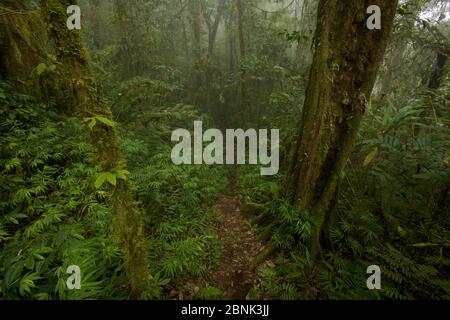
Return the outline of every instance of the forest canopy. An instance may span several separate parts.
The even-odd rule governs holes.
[[[450,60],[450,4],[441,0],[0,0],[0,300],[162,299],[167,300],[308,300],[363,299],[446,300],[450,298]]]

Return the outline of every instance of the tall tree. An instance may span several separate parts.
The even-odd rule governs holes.
[[[119,29],[119,33],[120,39],[117,56],[122,66],[121,74],[123,79],[132,78],[142,74],[145,70],[147,66],[146,62],[146,58],[148,55],[147,49],[144,45],[147,39],[147,35],[141,31],[138,14],[139,9],[137,0],[115,0],[113,1],[116,22]]]
[[[45,27],[40,18],[36,16],[36,12],[28,11],[23,1],[9,0],[0,0],[0,77],[14,78],[18,79],[29,73],[30,69],[34,68],[40,63],[46,60],[46,52],[44,46],[43,36]],[[36,34],[33,37],[32,33],[34,30]]]
[[[228,56],[229,64],[228,62],[229,70],[230,72],[234,72],[236,63],[236,52],[235,54],[236,49],[235,36],[234,30],[235,16],[235,8],[234,1],[233,1],[229,3],[227,22],[227,28]]]
[[[53,39],[55,44],[54,48],[57,61],[67,72],[62,74],[70,80],[73,103],[79,113],[89,119],[100,119],[90,132],[91,136],[91,142],[97,150],[97,161],[105,173],[117,175],[117,181],[110,185],[111,196],[109,201],[116,218],[125,258],[128,275],[130,281],[133,297],[137,297],[147,286],[150,279],[148,265],[146,260],[148,252],[139,207],[134,199],[130,184],[126,176],[126,163],[121,151],[117,133],[112,122],[104,119],[111,119],[111,112],[105,101],[98,93],[96,84],[91,75],[89,65],[79,31],[69,31],[66,25],[66,8],[72,4],[73,0],[44,0],[42,4],[43,17],[47,23],[48,35]]]
[[[241,0],[236,0],[237,15],[238,35],[239,40],[240,66],[241,70],[240,79],[240,106],[241,112],[243,112],[247,119],[252,113],[251,103],[249,103],[248,98],[246,83],[247,73],[244,65],[246,57],[247,51],[245,39],[244,20],[244,14],[245,8]]]
[[[194,73],[195,77],[194,82],[194,89],[195,91],[193,99],[195,103],[199,105],[203,105],[203,101],[202,88],[204,87],[206,80],[206,76],[207,62],[202,42],[203,31],[202,18],[202,9],[201,0],[189,0],[189,10],[191,15],[192,21],[193,35],[194,41],[193,48],[195,59]]]
[[[183,48],[187,59],[189,59],[189,53],[188,40],[186,27],[185,20],[184,10],[181,10],[179,16],[180,21],[181,19],[182,33]],[[182,0],[180,0],[180,3],[179,3],[182,8],[183,4]]]
[[[90,37],[92,38],[92,42],[93,46],[97,49],[101,49],[104,44],[104,38],[103,40],[105,29],[104,31],[105,19],[103,18],[102,11],[105,8],[102,8],[100,0],[89,0],[89,10],[87,18],[90,24]]]
[[[206,24],[208,28],[208,55],[210,58],[213,54],[218,31],[220,23],[224,14],[226,7],[226,0],[219,0],[215,17],[212,20],[211,14],[209,14],[204,1],[202,2],[204,15]]]
[[[295,149],[290,175],[291,199],[297,206],[313,215],[315,223],[311,248],[311,254],[314,261],[320,249],[320,238],[330,219],[329,215],[337,198],[338,185],[343,174],[347,162],[354,146],[359,128],[369,101],[391,32],[398,2],[397,0],[319,0],[317,26],[315,38],[315,52],[303,110],[302,121]],[[382,13],[382,29],[369,30],[366,26],[366,10],[371,5],[379,5]]]

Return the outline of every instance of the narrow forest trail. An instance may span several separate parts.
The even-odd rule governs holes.
[[[241,203],[239,195],[239,189],[237,181],[238,173],[236,169],[232,174],[225,194],[219,198],[214,208],[218,218],[215,226],[221,246],[221,251],[220,262],[218,266],[206,280],[210,285],[220,289],[223,294],[222,299],[227,300],[245,300],[254,283],[257,279],[256,267],[254,262],[259,253],[263,250],[263,243],[257,239],[256,235],[247,218],[241,209]]]

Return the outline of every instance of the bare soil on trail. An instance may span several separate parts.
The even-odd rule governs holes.
[[[237,180],[237,172],[233,172],[227,190],[227,194],[220,197],[215,206],[215,210],[218,217],[218,221],[215,226],[221,246],[221,251],[220,262],[218,266],[206,280],[211,285],[221,290],[223,294],[222,299],[227,300],[245,300],[249,292],[257,281],[257,274],[254,262],[259,253],[264,249],[262,242],[257,239],[255,233],[245,215],[241,210],[241,203],[238,191]]]

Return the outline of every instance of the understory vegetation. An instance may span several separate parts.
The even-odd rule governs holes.
[[[320,40],[336,41],[339,34],[331,29],[344,23],[339,14],[324,15],[325,6],[336,2],[336,10],[344,10],[337,0],[260,0],[81,0],[82,29],[65,43],[67,33],[57,28],[66,21],[66,0],[24,1],[0,0],[0,299],[68,300],[72,299],[224,299],[223,283],[215,283],[211,277],[224,263],[223,241],[217,234],[229,227],[214,204],[232,193],[239,202],[243,221],[251,227],[248,235],[263,246],[246,270],[232,270],[234,265],[229,263],[229,271],[248,286],[247,299],[450,299],[450,77],[449,6],[446,0],[406,0],[393,7],[391,31],[367,39],[366,47],[381,54],[354,54],[355,48],[341,44],[334,50],[321,47]],[[261,176],[259,165],[173,165],[171,132],[182,127],[192,132],[194,121],[203,121],[204,128],[280,129],[280,172],[274,176]],[[382,270],[382,290],[368,290],[366,269],[377,264]],[[81,290],[67,290],[67,268],[74,264],[82,269]],[[125,246],[134,235],[145,242],[143,258]],[[361,37],[359,16],[341,40]],[[134,274],[130,265],[141,258],[149,275]],[[378,61],[378,68],[367,67],[365,59]],[[240,238],[230,234],[229,239],[238,249]],[[355,10],[368,1],[349,1]],[[138,289],[132,280],[142,276],[143,287]],[[330,79],[314,79],[325,70]],[[121,166],[107,167],[111,157]],[[304,141],[316,129],[315,141]],[[323,100],[323,114],[314,103]],[[244,281],[235,274],[249,271]],[[308,181],[310,192],[301,186]],[[132,234],[130,224],[140,231]],[[378,50],[378,41],[387,47]]]
[[[440,299],[449,297],[449,258],[447,254],[449,234],[448,201],[445,197],[448,191],[449,159],[448,101],[442,98],[448,96],[448,83],[438,92],[424,92],[416,98],[391,101],[381,110],[374,106],[367,116],[359,137],[357,146],[341,185],[341,196],[335,210],[328,241],[332,250],[324,256],[324,263],[311,273],[312,263],[308,255],[308,246],[312,233],[312,217],[282,200],[274,201],[281,191],[277,181],[271,180],[261,181],[257,171],[249,170],[240,177],[243,195],[250,204],[249,210],[255,210],[255,203],[263,204],[263,208],[255,219],[268,229],[261,236],[271,238],[275,246],[284,252],[260,270],[261,284],[253,293],[253,298],[313,299],[318,297],[328,299]],[[365,269],[372,264],[383,265],[383,291],[367,292]],[[433,106],[440,116],[422,117],[431,98]]]
[[[127,298],[127,282],[123,268],[123,259],[116,233],[112,227],[112,214],[105,201],[109,194],[102,187],[96,188],[96,181],[102,172],[91,159],[93,151],[85,136],[86,124],[75,117],[69,118],[51,111],[52,105],[42,104],[32,97],[16,91],[7,83],[2,83],[2,113],[2,145],[1,206],[3,214],[0,224],[2,248],[1,254],[2,294],[4,298],[25,298],[46,299]],[[187,123],[197,115],[191,107],[187,106],[172,113],[167,112],[141,135],[138,130],[128,133],[127,125],[123,125],[124,149],[129,159],[130,176],[135,185],[137,196],[144,210],[143,215],[150,248],[148,259],[152,262],[153,285],[145,295],[151,298],[161,298],[163,289],[174,277],[198,276],[206,272],[217,258],[214,230],[207,223],[208,216],[207,207],[224,187],[220,182],[227,179],[227,168],[193,167],[178,167],[171,164],[169,139],[161,138],[170,125]],[[68,291],[65,286],[66,270],[69,265],[79,265],[85,275],[82,279],[82,291]],[[130,126],[140,127],[133,121]]]

